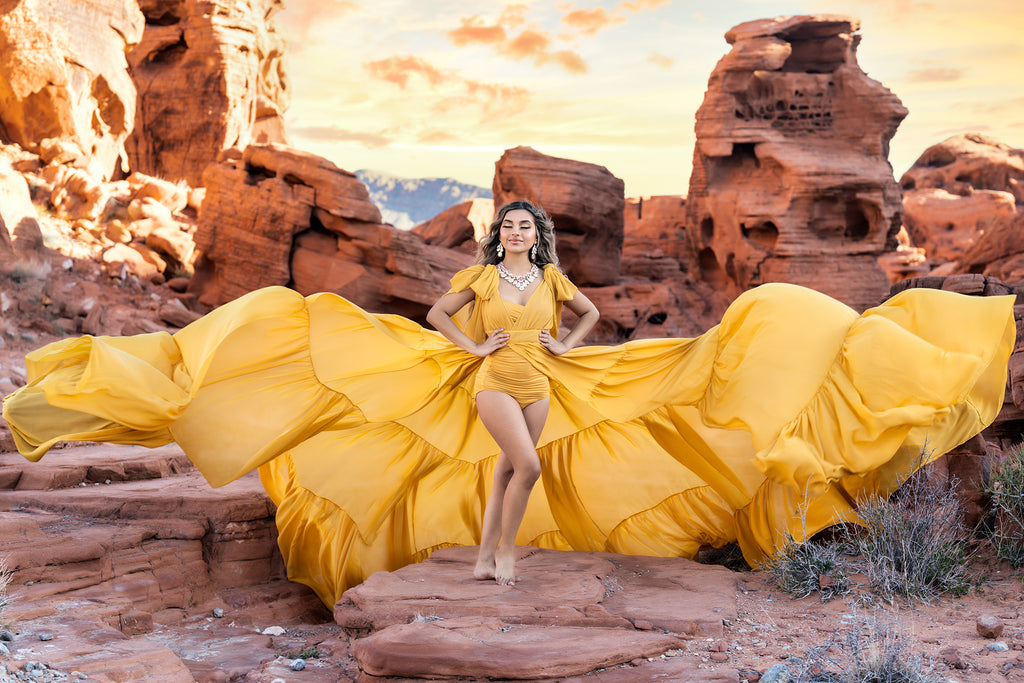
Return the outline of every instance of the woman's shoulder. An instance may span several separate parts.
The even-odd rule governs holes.
[[[544,279],[554,291],[557,299],[561,301],[567,301],[572,299],[575,295],[578,289],[560,269],[554,263],[549,263],[544,266]]]

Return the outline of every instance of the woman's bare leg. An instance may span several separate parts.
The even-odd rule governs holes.
[[[540,475],[540,465],[535,448],[547,416],[549,399],[542,400],[521,409],[515,399],[505,393],[484,391],[477,394],[477,409],[482,421],[502,451],[495,469],[495,484],[485,510],[479,559],[474,575],[481,579],[493,577],[501,585],[514,585],[515,538],[522,520],[531,490]]]
[[[478,558],[474,573],[474,577],[481,580],[495,579],[495,562],[494,555],[501,537],[502,506],[506,489],[514,471],[512,464],[503,451],[499,453],[494,472],[494,479],[483,517],[481,536]]]

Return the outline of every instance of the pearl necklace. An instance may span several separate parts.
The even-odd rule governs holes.
[[[521,276],[512,274],[505,268],[504,264],[498,263],[497,269],[500,276],[522,292],[536,279],[539,272],[537,265],[533,264],[530,270],[526,274]]]

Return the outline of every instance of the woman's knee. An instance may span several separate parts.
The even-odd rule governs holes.
[[[539,461],[535,455],[532,459],[524,459],[514,465],[514,476],[523,483],[532,486],[541,477],[541,467]]]

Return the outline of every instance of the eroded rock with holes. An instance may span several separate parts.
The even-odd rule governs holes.
[[[858,19],[839,15],[813,15],[761,20],[738,25],[725,35],[733,48],[714,68],[695,126],[697,140],[687,202],[688,242],[693,275],[736,293],[770,280],[797,283],[825,292],[860,310],[879,303],[890,285],[876,260],[881,253],[895,248],[895,235],[900,226],[900,191],[888,162],[888,143],[907,112],[897,97],[880,83],[869,78],[857,64]]]
[[[138,3],[145,16],[145,34],[128,56],[139,95],[136,129],[127,143],[133,169],[199,186],[204,168],[215,161],[220,151],[229,147],[245,148],[250,142],[285,142],[282,115],[288,104],[288,87],[283,68],[284,41],[276,32],[273,16],[283,5],[283,0],[255,0],[243,3],[232,0],[181,0],[177,2],[142,0]]]
[[[142,38],[144,18],[133,0],[11,0],[0,4],[0,126],[4,138],[57,163],[75,161],[96,177],[108,178],[126,159],[124,143],[134,124],[137,91],[128,73],[125,52]]]
[[[564,271],[578,285],[615,285],[620,273],[623,237],[624,182],[613,175],[603,166],[545,155],[527,147],[517,147],[506,151],[496,163],[492,188],[495,208],[508,202],[523,199],[539,203],[553,220],[556,228],[558,256]]]

